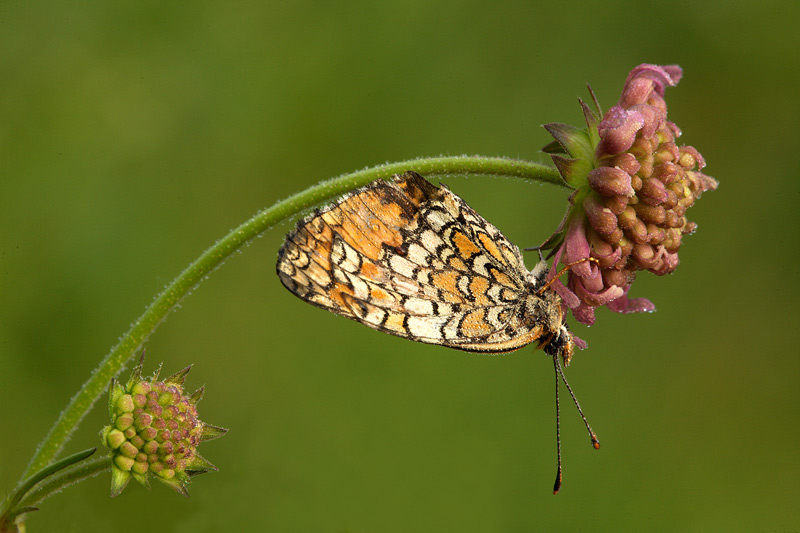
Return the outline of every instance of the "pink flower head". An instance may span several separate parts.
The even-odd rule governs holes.
[[[718,181],[701,173],[706,161],[694,147],[675,144],[681,130],[667,119],[667,107],[664,97],[665,88],[677,85],[682,73],[680,67],[642,64],[632,70],[625,83],[619,102],[600,118],[581,101],[588,129],[582,130],[559,124],[546,125],[561,146],[552,156],[564,179],[576,189],[571,200],[573,204],[561,233],[550,239],[548,247],[557,247],[554,269],[560,262],[571,266],[566,287],[557,282],[554,286],[579,322],[593,324],[595,307],[605,306],[613,311],[627,313],[654,310],[654,305],[645,298],[628,298],[627,294],[638,270],[648,270],[658,275],[670,274],[679,265],[678,253],[682,236],[694,232],[696,225],[686,219],[685,212],[704,191],[716,189]],[[585,146],[593,146],[593,153],[587,153]]]

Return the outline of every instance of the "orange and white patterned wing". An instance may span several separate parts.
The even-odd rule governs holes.
[[[545,326],[524,308],[532,295],[520,251],[492,225],[445,187],[436,187],[415,172],[406,172],[389,182],[378,180],[345,196],[337,203],[300,222],[279,251],[277,271],[282,283],[294,294],[312,304],[357,321],[378,330],[417,341],[477,352],[505,352],[517,349],[541,337]]]

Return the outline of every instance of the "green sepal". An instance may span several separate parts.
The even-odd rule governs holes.
[[[590,144],[592,147],[596,147],[600,140],[598,127],[602,116],[599,103],[590,87],[588,87],[590,93],[593,99],[597,112],[593,111],[583,100],[579,99],[580,104],[583,112]]]
[[[542,152],[550,154],[566,154],[566,152],[561,144],[556,140],[554,140],[549,143],[540,149]]]
[[[156,369],[153,374],[149,379],[148,381],[154,382],[158,381],[159,376],[163,366],[163,362],[161,362]]]
[[[149,490],[151,489],[151,484],[150,486],[149,478],[147,474],[139,474],[131,471],[131,476],[138,482],[143,486]]]
[[[193,405],[197,405],[203,397],[205,391],[205,387],[204,385],[199,388],[188,398],[188,402]]]
[[[551,158],[565,182],[575,189],[578,189],[586,184],[588,174],[593,168],[591,163],[584,159],[569,158],[556,154],[552,154]]]
[[[113,426],[109,425],[110,426],[105,426],[100,432],[100,436],[102,444],[106,445],[105,446],[110,448],[107,438],[109,433],[113,428]]]
[[[137,364],[132,370],[131,375],[125,387],[126,390],[130,391],[134,385],[138,382],[142,381],[142,371],[144,363],[145,357],[145,352],[143,349]]]
[[[193,365],[190,365],[185,368],[173,374],[164,380],[165,383],[168,383],[183,386],[186,376],[191,369]]]
[[[108,405],[109,411],[109,415],[113,420],[116,415],[116,405],[119,397],[126,393],[125,389],[123,387],[117,379],[113,377],[110,387],[109,401]]]
[[[186,485],[188,482],[188,477],[184,479],[176,473],[175,477],[170,479],[166,479],[159,476],[154,476],[154,477],[180,494],[188,498],[189,496],[188,490],[186,489]]]
[[[186,465],[186,474],[190,477],[210,471],[218,471],[218,468],[200,455],[196,454]]]
[[[131,473],[119,469],[112,461],[111,476],[111,486],[110,495],[113,499],[120,494],[126,487],[132,477]]]
[[[223,436],[228,432],[228,429],[203,423],[202,429],[202,433],[200,438],[200,442],[210,441]]]
[[[594,150],[590,142],[589,136],[586,131],[567,124],[555,123],[550,123],[543,126],[556,140],[571,157],[579,159],[585,159],[591,161],[593,157]]]

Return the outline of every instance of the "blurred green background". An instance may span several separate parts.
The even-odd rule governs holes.
[[[656,314],[623,316],[600,310],[595,327],[572,326],[591,348],[577,354],[567,373],[604,447],[592,451],[579,417],[563,397],[564,488],[554,498],[555,440],[552,363],[531,348],[496,357],[467,354],[390,337],[304,304],[282,288],[274,273],[276,251],[293,221],[277,226],[214,272],[155,333],[147,345],[148,373],[162,360],[168,373],[194,362],[188,386],[208,386],[200,416],[231,431],[200,450],[222,470],[196,479],[186,500],[159,484],[150,492],[133,483],[117,500],[108,499],[109,476],[100,476],[51,498],[29,520],[29,531],[140,531],[143,523],[167,531],[619,531],[800,530],[800,433],[798,415],[798,189],[800,8],[787,2],[682,2],[645,6],[638,2],[412,2],[373,2],[0,3],[0,493],[11,489],[49,425],[99,361],[163,286],[204,249],[256,211],[323,179],[375,164],[421,156],[476,154],[546,160],[537,150],[550,140],[540,124],[556,121],[582,124],[577,100],[590,82],[606,109],[615,103],[629,69],[642,62],[682,65],[685,78],[667,93],[671,119],[683,129],[683,142],[699,148],[720,185],[688,212],[700,230],[685,240],[678,272],[665,278],[641,274],[631,293],[656,302]],[[450,178],[446,183],[521,247],[538,244],[561,220],[566,191],[509,180]],[[67,445],[70,453],[95,445],[107,414],[101,401]]]

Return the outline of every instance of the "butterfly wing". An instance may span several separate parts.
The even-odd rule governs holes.
[[[525,303],[532,295],[525,281],[527,273],[519,250],[492,225],[445,187],[436,187],[416,173],[408,172],[389,181],[378,180],[346,196],[334,205],[301,222],[287,238],[279,253],[277,269],[280,279],[289,290],[306,301],[384,332],[422,342],[476,352],[504,352],[517,349],[539,338],[544,326],[526,314]]]

